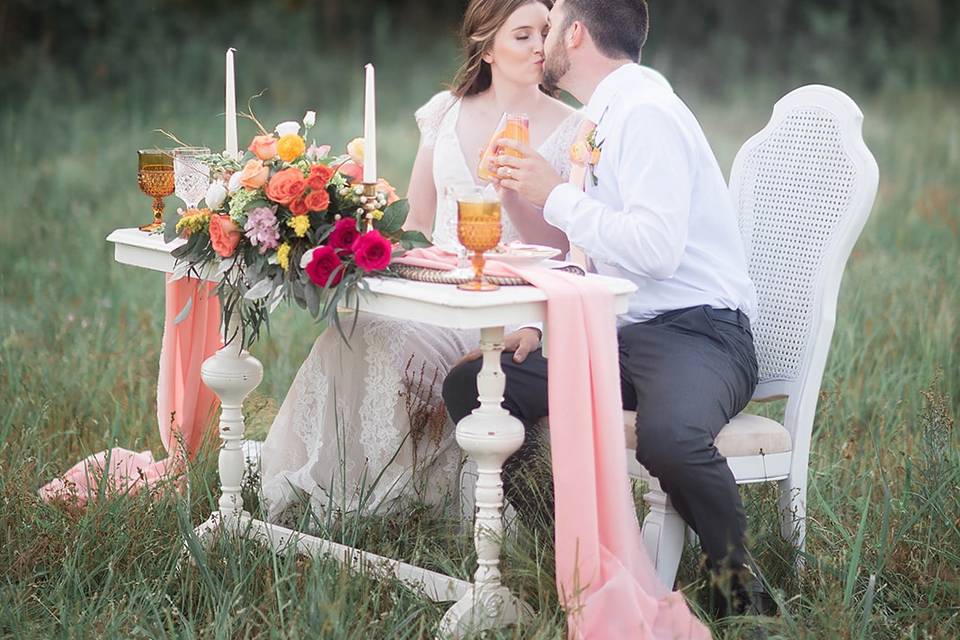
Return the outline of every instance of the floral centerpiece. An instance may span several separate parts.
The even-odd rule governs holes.
[[[178,212],[179,218],[166,224],[165,239],[185,238],[187,242],[172,252],[179,264],[173,278],[210,269],[220,278],[217,287],[225,320],[239,312],[244,347],[256,341],[271,312],[284,300],[292,300],[316,319],[339,326],[338,306],[359,300],[356,294],[363,289],[365,275],[385,275],[394,251],[430,245],[422,233],[402,230],[409,208],[386,180],[378,180],[375,196],[368,197],[361,183],[364,145],[362,137],[351,141],[345,155],[330,155],[330,146],[307,145],[307,136],[316,119],[313,111],[303,118],[304,132],[299,122],[283,122],[270,133],[251,115],[260,130],[240,159],[215,154],[202,158],[214,177],[205,197],[206,207]]]

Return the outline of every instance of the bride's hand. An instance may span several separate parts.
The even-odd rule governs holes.
[[[527,327],[511,333],[504,337],[504,352],[512,352],[514,361],[518,363],[522,363],[530,353],[540,347],[541,335],[540,331],[535,328]],[[482,353],[480,349],[475,349],[464,356],[455,364],[457,365],[477,359],[481,357]]]

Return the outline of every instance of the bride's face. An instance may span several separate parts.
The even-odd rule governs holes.
[[[526,3],[513,12],[495,36],[491,50],[483,58],[494,68],[494,72],[513,82],[520,84],[540,84],[543,73],[544,52],[543,45],[546,30],[548,9],[541,1]]]

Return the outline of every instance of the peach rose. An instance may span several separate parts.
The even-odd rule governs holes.
[[[306,188],[306,182],[300,169],[293,167],[289,167],[274,174],[269,180],[266,187],[266,193],[269,199],[284,206],[289,207],[291,203],[303,193]]]
[[[262,161],[271,160],[277,156],[277,140],[271,135],[262,135],[254,137],[248,149],[252,152]]]
[[[391,204],[399,200],[396,190],[387,180],[380,178],[377,183],[377,192],[384,193],[387,197],[387,205]]]
[[[364,162],[365,152],[365,139],[361,136],[350,141],[347,145],[347,152],[351,159],[357,164],[362,166]]]
[[[269,167],[265,166],[261,160],[251,159],[245,165],[240,173],[240,184],[245,187],[252,189],[257,189],[263,186],[266,182],[269,175]]]
[[[223,258],[228,258],[232,256],[236,250],[241,238],[241,228],[227,215],[214,215],[210,216],[209,231],[211,239],[211,243],[215,252]]]
[[[305,153],[306,149],[306,145],[304,139],[295,134],[281,136],[276,145],[277,153],[282,160],[286,162],[291,162]]]

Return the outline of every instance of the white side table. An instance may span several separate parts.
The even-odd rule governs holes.
[[[502,583],[499,568],[502,532],[503,488],[500,471],[505,460],[521,446],[525,434],[521,423],[501,407],[506,380],[500,364],[505,325],[546,321],[546,296],[538,289],[527,286],[508,286],[493,292],[466,292],[451,286],[392,279],[368,278],[370,294],[362,296],[358,309],[369,313],[456,329],[480,329],[483,363],[478,379],[480,406],[456,426],[456,441],[476,464],[478,476],[475,493],[477,509],[474,532],[478,564],[472,583],[262,521],[243,511],[240,490],[244,466],[242,401],[262,382],[263,366],[234,340],[203,363],[202,378],[221,400],[219,472],[221,493],[218,511],[195,530],[202,540],[220,528],[249,533],[276,548],[295,543],[299,552],[332,557],[382,576],[393,576],[435,601],[456,601],[441,620],[438,637],[460,637],[467,632],[499,627],[514,622],[529,611]],[[132,229],[117,229],[106,238],[115,245],[116,262],[167,273],[174,271],[175,260],[170,254],[182,241],[165,244],[161,237]],[[623,313],[636,286],[626,280],[590,275],[591,279],[608,287],[614,295],[616,313]],[[236,326],[224,326],[224,335],[233,335]]]

